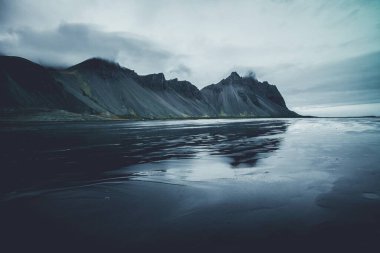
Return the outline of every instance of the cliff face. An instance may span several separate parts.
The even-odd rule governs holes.
[[[100,59],[90,59],[69,68],[61,70],[48,69],[22,58],[0,56],[0,109],[5,110],[23,109],[48,110],[64,110],[70,112],[86,114],[94,114],[132,118],[173,118],[229,116],[233,117],[248,116],[282,116],[286,117],[298,115],[287,109],[284,100],[276,87],[265,82],[261,83],[252,78],[240,77],[237,73],[233,73],[227,78],[216,84],[208,86],[200,91],[197,87],[186,81],[166,80],[163,73],[141,76],[133,71],[122,67],[115,63]]]

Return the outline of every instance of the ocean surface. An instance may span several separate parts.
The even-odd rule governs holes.
[[[78,252],[100,251],[105,252],[226,252],[281,251],[285,250],[327,252],[333,251],[380,252],[380,118],[310,118],[306,119],[220,119],[196,120],[77,122],[0,123],[0,252]]]

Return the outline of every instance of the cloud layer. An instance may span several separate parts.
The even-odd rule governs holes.
[[[144,72],[154,69],[156,65],[168,67],[174,64],[176,60],[173,54],[168,51],[158,48],[148,40],[132,34],[102,31],[98,27],[84,24],[61,24],[56,29],[44,31],[40,31],[28,28],[9,29],[0,41],[0,51],[6,54],[10,54],[22,56],[36,61],[42,64],[57,66],[68,66],[92,57],[99,57],[115,61],[120,61],[129,66],[134,66]],[[177,66],[183,68],[184,65]]]
[[[81,1],[61,0],[54,1],[36,0],[0,1],[0,53],[21,56],[40,63],[58,66],[68,66],[95,56],[113,60],[142,74],[162,72],[169,78],[177,77],[191,81],[200,88],[219,80],[235,70],[244,75],[253,70],[258,79],[267,80],[277,85],[291,108],[299,108],[343,104],[365,104],[379,102],[379,70],[380,34],[380,1],[347,0],[343,1],[306,1],[296,0],[250,1],[246,0],[234,1],[221,0],[183,1],[161,0],[119,1],[85,0]]]

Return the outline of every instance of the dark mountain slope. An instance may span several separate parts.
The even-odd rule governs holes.
[[[62,71],[58,71],[54,73],[56,79],[63,83],[67,89],[80,100],[88,104],[94,108],[99,112],[107,112],[114,115],[130,117],[164,118],[173,117],[200,117],[205,115],[208,111],[207,104],[199,91],[197,97],[187,90],[193,90],[197,88],[186,81],[186,84],[173,80],[167,81],[163,74],[155,74],[144,76],[139,76],[133,71],[119,66],[119,65],[100,59],[91,59]]]
[[[260,82],[254,78],[250,77],[240,77],[236,72],[232,72],[230,76],[216,84],[210,85],[202,89],[201,92],[207,99],[219,116],[245,116],[288,117],[297,116],[297,114],[287,109],[285,102],[278,90],[276,86],[268,84],[267,82]]]
[[[199,91],[197,87],[187,81],[180,81],[176,79],[166,80],[163,73],[141,76],[131,70],[109,61],[96,58],[90,59],[66,69],[60,70],[48,69],[22,58],[1,56],[0,61],[0,109],[30,109],[63,110],[76,113],[131,118],[173,118],[229,116],[233,117],[250,116],[278,116],[284,117],[297,115],[286,108],[285,102],[276,87],[265,82],[261,83],[252,78],[241,77],[235,72],[217,84],[208,86]]]
[[[0,108],[5,109],[60,109],[75,112],[90,113],[94,112],[91,107],[79,101],[70,93],[64,89],[63,85],[53,78],[47,69],[39,65],[22,58],[16,57],[0,56]]]

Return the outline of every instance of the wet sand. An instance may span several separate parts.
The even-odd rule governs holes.
[[[0,203],[0,216],[3,252],[31,250],[57,251],[190,252],[228,252],[271,251],[328,252],[335,251],[378,252],[380,233],[380,121],[376,119],[280,119],[276,120],[219,120],[110,123],[74,123],[70,125],[42,124],[10,125],[1,127],[0,137],[14,140],[13,144],[2,145],[1,161],[7,166],[2,168],[2,199]],[[19,156],[21,146],[26,154],[34,153],[29,156]],[[5,168],[18,170],[9,173]],[[25,164],[31,172],[25,172]],[[25,138],[32,142],[26,144]]]

